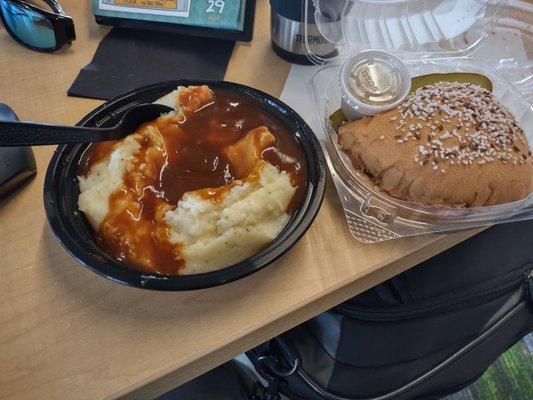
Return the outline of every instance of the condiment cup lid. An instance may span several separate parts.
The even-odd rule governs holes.
[[[346,60],[341,69],[340,76],[340,84],[343,100],[348,106],[357,109],[360,113],[370,115],[390,109],[399,104],[408,95],[411,85],[411,79],[408,69],[400,59],[389,53],[382,51],[369,50],[355,54]]]

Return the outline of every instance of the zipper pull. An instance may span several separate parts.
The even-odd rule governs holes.
[[[293,374],[297,370],[299,363],[298,358],[295,358],[289,368],[282,369],[279,365],[279,360],[275,357],[269,354],[258,357],[257,361],[263,364],[263,367],[266,368],[268,384],[264,392],[264,400],[279,400],[281,399],[279,386],[283,379]]]

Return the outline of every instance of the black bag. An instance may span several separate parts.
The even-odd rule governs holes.
[[[373,399],[436,399],[457,391],[473,382],[507,349],[533,329],[533,221],[496,226],[371,289],[256,348],[247,353],[257,370],[270,384],[266,398],[276,399],[279,391],[291,399],[336,400]]]
[[[155,399],[156,400],[263,400],[256,396],[256,393],[260,393],[262,386],[257,380],[256,376],[250,369],[238,362],[232,360],[194,379]]]

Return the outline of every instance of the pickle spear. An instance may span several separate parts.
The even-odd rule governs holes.
[[[343,123],[347,121],[346,117],[345,117],[340,108],[330,115],[329,119],[332,126],[336,131]]]
[[[421,87],[439,82],[440,81],[467,83],[472,83],[488,90],[492,92],[492,82],[488,78],[483,75],[475,73],[458,72],[456,73],[438,73],[418,76],[411,79],[411,92],[412,92]]]

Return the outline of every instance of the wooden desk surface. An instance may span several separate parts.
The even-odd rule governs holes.
[[[185,293],[164,293],[139,290],[112,283],[81,267],[57,242],[46,221],[42,203],[42,186],[47,164],[53,151],[52,147],[34,148],[39,170],[37,178],[14,195],[0,201],[0,399],[103,399],[120,397],[147,399],[164,392],[230,359],[234,356],[300,323],[474,234],[469,232],[445,236],[418,237],[372,245],[358,243],[350,237],[336,193],[330,183],[323,206],[313,226],[293,250],[276,263],[249,277],[217,288]],[[66,92],[79,70],[89,62],[99,42],[109,29],[95,25],[89,10],[89,0],[62,0],[63,7],[75,20],[78,38],[70,50],[57,54],[38,54],[18,45],[0,29],[0,100],[12,106],[21,119],[72,124],[101,103],[100,101],[67,97]],[[276,57],[271,50],[269,40],[269,8],[267,0],[259,0],[257,8],[254,41],[250,44],[237,44],[225,79],[251,85],[275,95],[280,95],[290,65]]]

